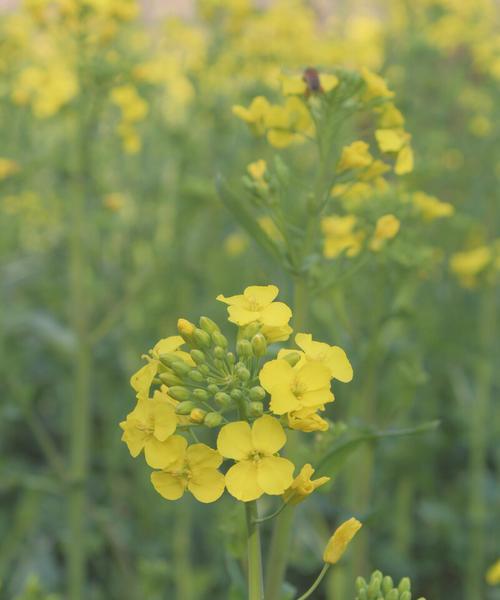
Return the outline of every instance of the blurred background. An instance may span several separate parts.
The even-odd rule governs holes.
[[[195,319],[202,314],[224,321],[226,311],[214,301],[216,295],[239,293],[246,285],[276,282],[285,301],[292,303],[292,281],[258,249],[219,200],[213,183],[218,173],[239,182],[248,162],[274,154],[262,139],[255,139],[231,113],[232,104],[246,104],[257,94],[277,96],[279,73],[301,73],[305,67],[368,67],[385,75],[405,116],[416,154],[415,170],[401,184],[454,205],[454,215],[444,220],[431,213],[419,227],[404,229],[393,253],[367,262],[341,285],[310,300],[309,327],[315,337],[345,347],[355,369],[353,384],[337,387],[331,441],[347,426],[406,427],[440,419],[440,429],[424,435],[360,445],[336,474],[333,485],[298,510],[288,579],[299,591],[307,588],[317,571],[322,545],[338,520],[355,514],[365,522],[364,531],[315,599],[352,599],[355,577],[378,567],[395,578],[411,575],[416,593],[429,599],[492,600],[500,598],[500,588],[485,582],[486,571],[500,556],[500,492],[498,486],[500,415],[494,400],[498,387],[496,314],[499,264],[498,220],[499,180],[500,37],[498,4],[492,0],[375,0],[334,2],[222,0],[136,2],[132,0],[30,0],[3,3],[0,18],[0,375],[0,599],[103,600],[243,598],[240,564],[245,553],[241,510],[227,499],[206,507],[189,500],[169,504],[153,491],[144,462],[131,460],[117,424],[134,406],[128,379],[157,339],[174,333],[177,317]],[[81,578],[86,581],[83,596],[76,591]],[[331,262],[341,270],[345,257]]]

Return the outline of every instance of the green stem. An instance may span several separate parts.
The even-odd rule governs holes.
[[[267,521],[272,519],[276,517],[284,510],[287,505],[286,503],[282,503],[280,507],[277,510],[270,514],[264,517],[256,519],[255,522],[259,524]]]
[[[191,600],[194,596],[192,571],[190,563],[191,516],[189,505],[183,503],[178,506],[176,513],[176,521],[174,527],[174,549],[175,580],[176,600]]]
[[[305,332],[307,328],[308,316],[308,294],[307,283],[304,276],[298,276],[294,281],[294,302],[293,307],[294,321],[294,330],[296,333]]]
[[[259,526],[257,522],[258,518],[257,503],[254,501],[245,503],[247,528],[248,564],[248,600],[264,600],[262,560],[261,551],[260,533]]]
[[[294,507],[287,505],[286,507],[276,519],[272,537],[269,555],[267,562],[267,571],[265,591],[266,591],[266,600],[279,600],[286,571],[291,533],[294,515]]]
[[[301,596],[296,600],[305,600],[311,596],[313,592],[317,589],[327,572],[331,564],[325,563],[322,569],[317,578],[310,588]]]

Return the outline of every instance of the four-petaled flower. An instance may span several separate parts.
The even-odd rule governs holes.
[[[158,493],[166,499],[171,500],[176,500],[182,497],[187,488],[197,500],[204,503],[210,503],[219,499],[225,488],[224,475],[217,470],[222,462],[222,457],[217,451],[200,442],[189,447],[186,439],[180,436],[172,436],[176,443],[175,451],[169,454],[170,460],[160,471],[156,471],[151,474],[151,482]]]
[[[302,468],[298,475],[294,480],[283,496],[284,502],[294,505],[299,503],[316,490],[316,489],[330,481],[330,477],[326,477],[326,476],[313,480],[311,478],[315,470],[310,464],[305,464]]]
[[[224,426],[219,433],[217,441],[217,448],[222,456],[238,461],[228,471],[226,475],[226,486],[229,493],[239,500],[246,502],[258,499],[264,494],[275,495],[281,495],[292,484],[294,467],[292,462],[275,454],[286,444],[286,435],[279,421],[271,416],[265,415],[255,420],[252,427],[246,421],[237,421]]]

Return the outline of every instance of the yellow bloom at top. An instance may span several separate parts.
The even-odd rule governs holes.
[[[283,327],[287,325],[292,315],[290,308],[285,304],[281,302],[273,302],[280,290],[274,285],[267,286],[250,286],[245,289],[243,294],[226,297],[222,295],[217,296],[217,300],[228,304],[229,321],[239,326],[244,326],[254,322],[258,322],[264,326],[271,327]]]
[[[477,277],[489,264],[493,257],[491,249],[487,246],[482,246],[471,250],[455,253],[450,259],[450,269],[458,278],[460,282],[464,287],[471,288],[477,284]]]
[[[370,243],[370,250],[377,251],[381,249],[385,241],[394,238],[400,230],[400,222],[398,218],[391,214],[381,216],[377,221],[375,231],[372,239]]]
[[[275,105],[271,106],[266,118],[266,126],[268,129],[267,137],[270,144],[277,148],[283,148],[288,146],[293,143],[299,143],[304,141],[306,136],[312,136],[314,133],[314,124],[307,108],[303,101],[296,97],[287,97],[284,105]]]
[[[258,96],[252,100],[252,102],[248,108],[238,105],[232,106],[232,111],[234,115],[240,118],[255,128],[255,132],[260,135],[264,134],[266,129],[266,120],[270,109],[270,105],[267,99],[262,96]]]
[[[228,471],[225,478],[227,490],[237,499],[244,502],[256,500],[264,494],[275,495],[281,495],[292,484],[294,467],[292,462],[275,454],[286,444],[286,435],[278,419],[265,415],[255,420],[251,428],[246,421],[237,421],[224,426],[219,433],[217,441],[217,448],[222,456],[238,461]]]
[[[122,439],[127,445],[132,456],[136,458],[144,448],[146,463],[153,468],[161,468],[167,464],[172,442],[168,441],[175,431],[177,426],[177,418],[174,407],[170,404],[164,394],[156,391],[152,399],[139,398],[135,408],[120,425],[123,431]]]
[[[417,210],[424,220],[431,221],[439,218],[443,218],[451,216],[454,214],[454,206],[449,203],[440,201],[439,199],[423,192],[415,192],[412,196],[412,201]]]
[[[394,93],[388,87],[386,82],[382,77],[363,67],[361,70],[361,74],[365,84],[365,90],[362,98],[367,101],[377,98],[390,98],[394,97]]]
[[[368,167],[373,162],[373,158],[370,153],[368,144],[363,141],[356,141],[343,148],[339,163],[337,167],[338,172],[342,172],[346,170]]]
[[[224,475],[217,470],[222,462],[222,457],[217,451],[200,442],[188,447],[187,441],[182,436],[174,436],[170,439],[179,438],[177,452],[170,455],[170,462],[163,467],[161,471],[156,471],[151,474],[151,481],[156,491],[166,499],[171,500],[176,500],[182,497],[186,489],[190,491],[197,500],[204,503],[210,503],[216,501],[222,494],[225,488]]]
[[[337,346],[331,346],[327,343],[316,341],[312,339],[312,334],[304,333],[298,333],[295,337],[295,342],[303,352],[300,360],[296,366],[301,366],[305,364],[309,361],[319,362],[323,364],[329,369],[331,378],[337,379],[345,383],[350,382],[353,377],[353,370],[351,365],[344,350]],[[278,358],[282,358],[288,354],[296,351],[282,349],[278,354]]]
[[[361,522],[354,518],[353,517],[339,526],[331,537],[326,547],[323,556],[324,563],[334,564],[338,562],[342,556],[353,538],[362,526]]]
[[[315,469],[309,464],[305,464],[302,468],[298,475],[294,480],[291,485],[286,491],[283,497],[284,502],[294,505],[299,503],[305,499],[316,490],[316,489],[330,481],[330,477],[321,477],[315,480],[311,479]]]
[[[316,361],[311,361],[297,368],[292,367],[286,359],[276,359],[266,363],[260,372],[259,377],[261,385],[271,396],[270,408],[273,413],[280,415],[306,407],[316,408],[333,401],[334,397],[330,389],[330,370],[323,364]]]

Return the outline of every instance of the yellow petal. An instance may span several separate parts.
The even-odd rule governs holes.
[[[284,493],[286,489],[290,486],[293,480],[293,472],[295,467],[291,461],[282,457],[270,456],[261,459],[257,465],[257,478],[258,484],[264,492],[270,495],[280,495]]]
[[[292,311],[287,305],[281,302],[274,302],[262,310],[260,316],[260,320],[264,326],[279,327],[285,326],[289,321],[292,316]]]
[[[187,445],[187,441],[181,436],[175,435],[162,442],[158,441],[154,436],[149,436],[145,444],[145,458],[148,465],[153,468],[165,468],[177,461],[181,460],[184,455]]]
[[[324,388],[330,389],[330,374],[329,370],[325,365],[318,361],[309,361],[297,371],[296,377],[301,386],[310,391],[318,390]]]
[[[271,343],[288,340],[290,336],[293,331],[289,325],[285,325],[280,327],[262,326],[261,333],[265,336],[267,341]]]
[[[289,387],[277,387],[273,389],[271,395],[270,408],[273,413],[277,415],[282,415],[292,411],[298,409],[301,405],[297,397],[293,393]]]
[[[186,459],[191,470],[194,471],[201,469],[205,469],[209,468],[213,469],[217,469],[222,462],[222,457],[217,451],[202,443],[190,445],[186,453]]]
[[[252,311],[240,306],[232,305],[228,307],[229,321],[239,326],[244,326],[248,324],[258,320],[260,315],[259,311]]]
[[[184,339],[180,336],[169,336],[169,337],[159,340],[156,344],[153,349],[153,353],[159,355],[176,351],[177,349],[185,343]]]
[[[161,398],[160,394],[154,396],[156,397],[149,401],[152,405],[152,410],[154,421],[154,436],[160,441],[164,441],[175,432],[177,425],[177,416],[174,407],[165,399]]]
[[[230,468],[226,474],[225,479],[226,487],[229,493],[240,501],[249,501],[257,499],[264,493],[257,481],[257,465],[251,461],[243,461],[237,463]]]
[[[136,427],[134,421],[133,423],[129,419],[120,423],[120,427],[124,430],[121,440],[126,443],[130,453],[134,458],[138,456],[142,450],[148,437],[146,433]]]
[[[279,451],[286,444],[286,435],[279,421],[273,417],[265,415],[256,419],[252,426],[252,439],[254,448],[262,454],[271,455]]]
[[[398,152],[401,150],[408,140],[408,135],[403,129],[379,129],[375,131],[375,136],[380,149],[383,152]]]
[[[244,295],[248,302],[259,306],[259,308],[264,308],[272,303],[277,296],[279,292],[278,286],[272,285],[268,285],[266,286],[248,286],[244,291]]]
[[[403,175],[409,173],[413,171],[414,163],[414,158],[413,151],[410,145],[407,145],[402,148],[398,155],[394,171],[398,175]]]
[[[254,450],[251,435],[250,425],[244,421],[237,421],[224,426],[220,431],[217,440],[217,448],[220,454],[225,457],[237,460],[244,460]]]
[[[282,88],[282,92],[284,96],[293,95],[298,95],[306,93],[307,85],[299,74],[295,76],[282,76],[281,79]]]
[[[294,133],[292,133],[287,131],[275,129],[272,129],[268,131],[267,137],[268,141],[273,147],[278,148],[284,148],[297,141],[301,138]]]
[[[276,359],[266,363],[259,374],[259,379],[261,384],[268,392],[272,392],[273,388],[279,387],[281,388],[290,386],[294,380],[295,374],[291,365],[285,359]]]
[[[168,500],[176,500],[182,497],[186,486],[185,481],[168,473],[157,471],[151,474],[151,481],[156,491],[163,497]]]
[[[324,562],[334,564],[338,562],[344,553],[348,545],[358,531],[362,526],[361,522],[354,518],[352,518],[340,525],[331,537],[325,549],[323,557]]]
[[[236,305],[240,306],[247,307],[248,305],[247,299],[245,298],[243,294],[235,295],[228,297],[223,296],[225,295],[219,294],[215,299],[219,301],[229,305]]]
[[[324,73],[320,75],[320,80],[322,88],[326,92],[332,91],[338,85],[339,81],[337,76],[330,74]]]
[[[157,363],[153,361],[144,366],[140,369],[131,377],[130,382],[131,386],[136,392],[138,397],[148,397],[149,391],[152,381],[156,374],[157,368]]]
[[[307,407],[316,408],[320,407],[327,403],[334,401],[334,396],[330,389],[323,388],[319,390],[315,390],[304,393],[300,398],[300,402],[303,407]]]
[[[225,480],[224,475],[215,469],[211,468],[205,468],[198,471],[193,475],[188,484],[188,489],[198,501],[205,503],[210,503],[216,501],[223,494],[225,486]]]
[[[332,346],[328,351],[325,363],[329,369],[331,377],[343,382],[346,383],[351,381],[353,377],[353,370],[350,362],[344,350],[337,346]]]

